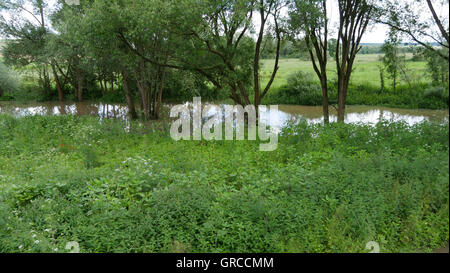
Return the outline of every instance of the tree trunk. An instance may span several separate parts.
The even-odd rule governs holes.
[[[338,99],[338,122],[344,122],[345,120],[345,104],[344,100],[343,87],[339,86]]]
[[[323,110],[324,122],[325,124],[329,124],[329,103],[328,92],[328,88],[327,84],[326,79],[322,79],[321,81],[322,91],[322,102]]]
[[[123,80],[123,84],[127,101],[128,108],[130,117],[134,120],[137,119],[137,115],[135,107],[134,100],[129,87],[129,76],[127,71],[123,70],[122,72]]]
[[[77,69],[77,98],[80,103],[83,99],[83,88],[84,78],[80,69]]]
[[[100,77],[99,80],[99,81],[101,89],[102,96],[105,96],[105,89],[103,85],[103,81]]]
[[[108,93],[108,89],[107,84],[108,83],[106,79],[103,80],[104,83],[105,93]]]
[[[347,75],[344,74],[346,73],[341,73],[345,75],[342,75],[338,76],[338,122],[344,122],[345,120],[346,100],[348,88],[348,84],[346,84],[347,80],[346,82]]]
[[[53,63],[51,65],[52,69],[56,84],[58,92],[58,98],[60,102],[63,101],[63,92],[62,87],[60,82],[59,77],[56,71],[55,66]]]
[[[150,102],[149,85],[146,78],[146,69],[145,60],[141,59],[139,63],[138,68],[135,69],[135,75],[137,82],[138,88],[140,93],[142,110],[144,113],[144,119],[149,120],[151,115],[150,110]]]
[[[49,95],[51,87],[50,80],[48,72],[47,67],[44,66],[43,71],[43,83],[44,95],[47,97]]]
[[[111,84],[111,93],[114,93],[114,74],[112,74],[110,82]]]

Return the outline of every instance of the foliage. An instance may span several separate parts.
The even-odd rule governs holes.
[[[380,242],[382,252],[414,252],[419,249],[429,251],[448,243],[449,213],[449,125],[424,123],[412,126],[401,123],[382,122],[374,126],[341,124],[309,125],[305,122],[289,126],[282,132],[278,150],[270,153],[258,152],[258,142],[173,142],[164,131],[154,130],[156,123],[143,124],[74,116],[38,116],[18,118],[0,114],[0,252],[65,252],[66,242],[77,241],[82,252],[364,252],[367,241]],[[84,151],[84,145],[89,145],[91,152]]]
[[[433,83],[439,85],[449,85],[449,63],[442,58],[434,52],[428,50],[424,50],[424,55],[427,62],[428,72],[431,76]],[[442,49],[440,51],[442,55],[449,56],[449,50]]]
[[[320,84],[316,81],[316,76],[312,74],[299,71],[299,72],[290,75],[287,80],[287,84],[278,89],[277,91],[270,95],[267,100],[284,104],[297,104],[306,105],[317,106],[322,104],[322,93]]]
[[[412,85],[404,84],[397,86],[396,90],[386,87],[382,90],[378,87],[371,84],[351,84],[349,88],[347,101],[348,105],[363,105],[384,106],[402,108],[417,109],[421,108],[426,109],[449,109],[449,95],[448,88],[430,85],[430,84],[419,83]],[[319,84],[315,81],[306,81],[301,84],[292,85],[288,84],[282,86],[273,92],[264,102],[268,104],[291,104],[313,106],[321,105],[321,96]],[[336,104],[337,100],[337,83],[330,80],[329,85],[330,96],[329,99],[331,104]],[[302,90],[304,91],[296,94],[297,90]]]
[[[404,56],[399,56],[399,46],[401,41],[397,32],[391,29],[388,38],[383,45],[382,50],[384,54],[383,59],[383,64],[390,77],[393,81],[393,88],[395,92],[398,83],[399,73],[400,75],[400,70],[404,69]]]
[[[15,92],[18,88],[19,87],[17,75],[2,63],[0,59],[0,99],[6,99],[7,97],[11,97],[11,94]]]

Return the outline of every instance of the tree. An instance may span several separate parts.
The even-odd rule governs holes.
[[[65,1],[61,1],[59,8],[54,13],[52,17],[52,21],[55,31],[59,34],[53,33],[51,41],[48,45],[49,56],[53,61],[52,66],[55,66],[60,74],[64,77],[64,81],[70,84],[74,90],[75,96],[78,101],[82,101],[86,91],[95,86],[93,82],[94,74],[95,60],[90,57],[85,46],[88,41],[85,34],[85,26],[83,22],[87,12],[91,9],[91,0],[80,1],[80,5],[68,5]]]
[[[2,97],[7,92],[11,93],[17,90],[18,86],[17,87],[18,80],[15,74],[6,66],[0,61],[0,97]]]
[[[393,81],[393,88],[395,92],[398,80],[399,73],[404,65],[404,58],[401,57],[399,53],[399,46],[401,43],[397,31],[391,28],[389,35],[384,44],[382,48],[383,53],[385,54],[382,59],[384,66],[390,77]]]
[[[328,31],[327,2],[326,0],[294,0],[290,8],[290,20],[295,32],[301,31],[304,32],[307,47],[313,66],[315,72],[320,79],[322,91],[322,101],[324,121],[326,124],[329,123],[329,109],[328,90],[327,69],[327,64],[329,52],[328,49]]]
[[[379,18],[375,21],[385,24],[409,37],[412,41],[424,47],[433,52],[448,62],[449,60],[449,55],[441,52],[439,48],[434,47],[430,42],[437,43],[441,48],[449,49],[449,23],[448,18],[443,18],[438,15],[436,11],[436,6],[440,4],[440,10],[449,9],[449,1],[415,0],[406,0],[402,1],[394,0],[388,0],[379,2],[378,7],[381,10]],[[399,18],[396,20],[392,20],[393,17]]]
[[[48,6],[45,0],[5,0],[0,3],[0,11],[7,11],[11,18],[7,18],[3,15],[0,15],[0,33],[8,39],[5,48],[3,48],[3,53],[6,65],[25,66],[32,63],[36,65],[38,71],[41,87],[46,95],[50,89],[50,76],[48,68],[49,61],[46,57],[45,50],[49,30],[46,23],[46,10]],[[22,16],[27,13],[28,17]]]
[[[87,54],[88,59],[90,59],[95,71],[97,80],[101,88],[103,96],[109,92],[114,92],[114,83],[116,78],[121,78],[121,82],[123,87],[130,117],[135,120],[138,117],[134,101],[135,93],[133,87],[137,84],[133,84],[136,80],[133,76],[133,67],[137,66],[138,59],[121,41],[117,35],[117,30],[126,27],[125,22],[118,17],[111,16],[112,13],[117,15],[117,11],[126,8],[117,1],[106,2],[102,1],[96,1],[91,5],[80,23],[82,26],[82,32],[83,46]],[[147,112],[145,117],[150,118],[150,112]],[[110,82],[110,91],[108,91],[108,82]]]
[[[338,122],[344,122],[345,116],[345,109],[349,83],[356,55],[361,49],[360,43],[363,35],[365,33],[374,11],[374,7],[369,0],[338,0],[339,18],[338,36],[336,48],[336,61],[338,80]]]
[[[144,113],[145,119],[159,119],[162,103],[162,98],[167,71],[168,69],[178,67],[170,63],[172,62],[175,48],[174,43],[176,39],[173,34],[167,30],[168,22],[168,15],[172,7],[172,3],[165,1],[158,0],[148,1],[140,0],[142,1],[118,1],[115,4],[109,3],[110,7],[105,7],[107,12],[104,18],[111,17],[113,21],[111,23],[113,27],[111,34],[121,43],[118,46],[119,52],[125,56],[130,56],[127,60],[127,65],[121,68],[123,78],[128,85],[131,73],[136,81],[141,100],[141,107]],[[114,14],[113,18],[110,14]]]
[[[428,72],[431,76],[433,83],[437,85],[443,85],[448,87],[449,81],[449,67],[448,62],[441,57],[443,55],[448,55],[448,50],[442,49],[440,51],[441,55],[438,54],[434,51],[424,49],[422,54],[423,54],[427,63]]]

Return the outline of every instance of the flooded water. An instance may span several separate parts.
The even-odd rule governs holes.
[[[79,115],[89,115],[104,118],[128,119],[128,110],[126,104],[111,104],[87,101],[78,103],[70,102],[49,102],[31,103],[23,104],[15,102],[0,102],[0,113],[7,113],[14,116],[41,115],[62,115],[66,114]],[[449,119],[449,110],[430,110],[420,109],[416,110],[369,106],[348,106],[347,110],[346,119],[346,123],[353,123],[376,124],[381,120],[396,121],[403,121],[411,125],[425,121],[442,122],[447,122]],[[303,106],[293,105],[280,105],[277,112],[271,114],[271,118],[275,123],[275,127],[281,128],[290,122],[298,121],[304,119],[311,123],[319,123],[323,122],[322,107]],[[165,104],[162,115],[162,119],[168,119],[170,106]],[[335,109],[330,109],[330,118],[333,122],[337,120],[337,114]],[[214,114],[214,110],[210,110],[211,114]]]

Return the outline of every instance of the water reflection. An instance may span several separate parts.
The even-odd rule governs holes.
[[[102,118],[109,118],[126,119],[128,111],[127,106],[123,104],[110,104],[90,102],[65,103],[53,102],[32,103],[28,104],[21,104],[13,102],[0,102],[0,113],[7,113],[17,117],[20,117],[32,115],[64,115],[68,114],[81,116],[86,115],[96,116]]]
[[[8,113],[12,115],[20,117],[30,115],[62,115],[69,114],[81,116],[86,115],[96,116],[102,119],[128,119],[128,110],[126,104],[113,104],[85,101],[87,102],[73,103],[45,102],[40,103],[22,104],[14,102],[0,102],[0,113]],[[353,123],[376,124],[381,120],[396,121],[403,121],[410,125],[425,121],[444,122],[448,122],[449,118],[449,110],[429,110],[421,109],[415,110],[368,106],[348,106],[347,110],[346,119],[346,123]],[[311,123],[323,123],[322,107],[318,107],[291,105],[280,105],[278,111],[271,114],[270,119],[274,121],[276,129],[280,129],[290,122],[297,122],[304,119]],[[208,116],[214,116],[219,107],[206,103],[202,105],[208,108]],[[164,105],[162,113],[162,119],[169,119],[170,105]],[[337,113],[334,109],[330,109],[330,121],[337,121]]]

